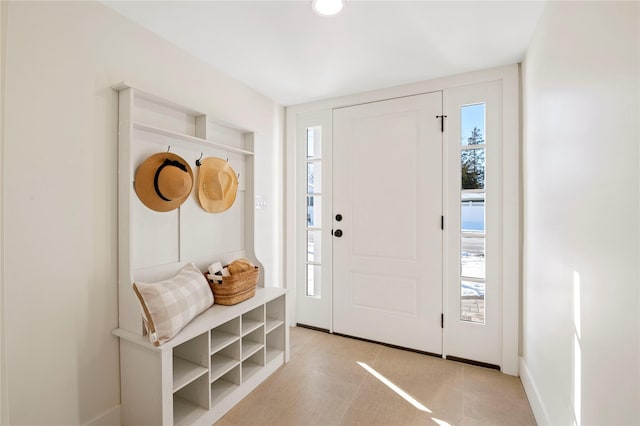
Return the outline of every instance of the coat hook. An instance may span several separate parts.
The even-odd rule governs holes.
[[[169,144],[167,151],[168,154],[170,151],[170,146]]]
[[[200,158],[196,160],[195,165],[196,163],[196,166],[200,167],[201,165],[201,160],[203,156],[203,153],[201,152]]]
[[[240,175],[240,173],[237,174],[237,178],[239,181]]]

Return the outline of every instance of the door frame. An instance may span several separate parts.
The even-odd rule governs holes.
[[[368,92],[286,107],[285,164],[285,254],[285,286],[293,296],[288,298],[290,305],[290,325],[296,325],[296,289],[300,274],[298,261],[299,243],[300,224],[296,214],[298,204],[305,201],[299,199],[299,186],[306,183],[297,181],[299,150],[305,146],[296,140],[298,117],[308,114],[326,114],[330,117],[333,109],[342,107],[431,92],[500,80],[502,87],[502,107],[503,139],[501,168],[502,172],[502,192],[500,200],[501,224],[500,235],[501,265],[500,269],[502,312],[502,371],[507,374],[518,375],[518,357],[520,349],[521,287],[521,191],[520,64],[512,65]],[[445,217],[449,214],[445,207]]]

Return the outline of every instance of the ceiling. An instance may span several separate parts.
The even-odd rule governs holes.
[[[182,49],[239,80],[282,105],[289,105],[425,80],[519,62],[523,57],[543,8],[545,1],[378,1],[348,0],[341,14],[331,17],[320,17],[311,10],[311,0],[279,1],[103,1],[106,5]]]

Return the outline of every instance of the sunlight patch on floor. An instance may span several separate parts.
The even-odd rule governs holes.
[[[429,413],[432,413],[432,411],[426,407],[399,387],[385,377],[374,369],[365,363],[357,361],[358,366],[359,365],[392,390],[397,394],[419,410]]]
[[[402,389],[367,364],[359,361],[356,362],[364,369],[406,401],[421,411],[432,414],[433,412]],[[434,417],[430,418],[439,426],[451,426],[448,422]]]

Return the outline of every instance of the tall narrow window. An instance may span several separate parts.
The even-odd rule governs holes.
[[[485,126],[485,103],[461,106],[461,136],[460,151],[461,189],[460,211],[461,223],[460,284],[461,320],[483,324],[485,323],[485,289],[486,241],[485,196],[486,192],[485,183],[485,149],[486,145]]]
[[[307,214],[306,227],[306,266],[306,295],[310,297],[320,297],[321,285],[321,272],[322,250],[321,244],[322,226],[321,220],[322,206],[322,186],[321,163],[321,126],[306,128],[306,145],[307,149],[306,162],[306,210]]]

